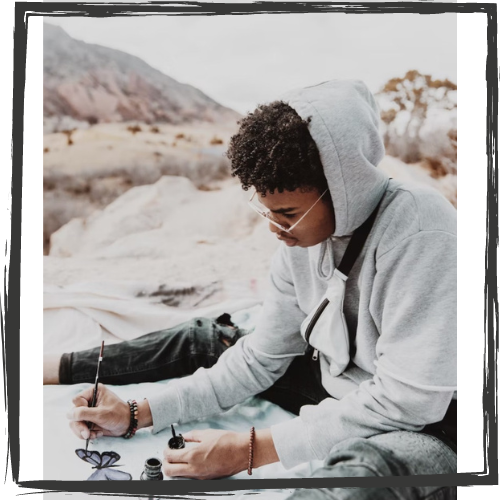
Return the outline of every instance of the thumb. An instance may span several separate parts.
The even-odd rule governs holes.
[[[90,387],[76,395],[72,400],[72,403],[76,406],[88,406],[91,400],[92,401],[94,389],[93,387]]]

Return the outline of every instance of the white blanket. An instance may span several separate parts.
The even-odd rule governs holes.
[[[75,453],[76,448],[85,448],[85,441],[76,437],[70,429],[66,415],[72,406],[71,402],[72,398],[91,384],[79,384],[71,386],[45,386],[44,391],[44,480],[86,480],[94,471],[90,465],[79,459]],[[250,398],[244,403],[237,405],[220,416],[175,426],[179,432],[184,433],[194,429],[198,430],[210,428],[233,430],[239,432],[248,432],[251,426],[255,426],[257,430],[290,419],[293,415],[273,404],[258,398]],[[89,443],[89,450],[106,451],[116,451],[121,457],[118,469],[130,473],[134,480],[139,479],[146,459],[153,457],[162,459],[164,450],[171,435],[170,428],[154,435],[149,429],[140,429],[130,441],[120,438],[103,437]],[[250,478],[306,477],[311,474],[313,464],[305,464],[286,471],[279,462],[256,469]],[[141,399],[160,392],[170,381],[152,383],[132,384],[125,386],[110,386],[124,401],[130,398]],[[250,479],[245,471],[232,478]],[[187,446],[197,446],[188,442]]]
[[[254,297],[244,297],[201,308],[181,309],[152,303],[150,299],[137,298],[144,286],[137,283],[89,283],[64,287],[47,286],[44,295],[44,352],[67,352],[97,346],[103,338],[108,344],[134,338],[142,334],[173,326],[196,316],[214,317],[225,312],[231,313],[233,319],[241,328],[252,329],[260,310],[259,300]],[[93,471],[90,465],[79,459],[75,453],[76,448],[84,448],[86,442],[73,435],[69,427],[66,415],[72,406],[71,399],[90,384],[80,384],[71,386],[44,386],[44,467],[43,476],[45,480],[86,480]],[[259,429],[292,418],[292,414],[275,405],[258,398],[252,398],[219,416],[179,426],[178,430],[183,433],[193,429],[217,428],[247,433],[252,425]],[[89,449],[100,451],[116,451],[121,457],[118,469],[131,473],[134,479],[139,479],[145,460],[151,457],[162,458],[163,451],[170,436],[169,429],[154,435],[149,429],[142,429],[130,440],[103,437],[89,444]],[[308,477],[321,462],[311,462],[287,471],[278,463],[256,469],[251,478]],[[123,399],[140,399],[160,392],[169,381],[111,387]],[[272,491],[273,498],[284,498],[289,494],[288,490]],[[245,471],[233,477],[249,479]],[[271,491],[264,493],[268,499]]]
[[[73,351],[98,346],[103,339],[107,343],[114,343],[124,340],[130,340],[144,334],[174,326],[197,316],[215,317],[225,312],[232,313],[258,305],[261,300],[254,294],[240,294],[239,298],[225,300],[219,303],[201,307],[185,309],[164,305],[159,298],[147,296],[153,290],[150,284],[131,282],[89,282],[63,287],[51,285],[44,285],[44,353]]]

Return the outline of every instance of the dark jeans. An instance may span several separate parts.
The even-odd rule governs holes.
[[[100,381],[106,384],[119,385],[155,381],[189,375],[201,367],[208,368],[216,363],[219,356],[247,332],[233,325],[229,315],[225,314],[216,319],[196,318],[172,328],[144,335],[134,340],[106,346],[100,369]],[[332,449],[323,467],[315,471],[314,477],[378,476],[456,473],[456,445],[444,436],[440,426],[428,426],[422,433],[400,431],[384,433],[367,439],[357,438],[345,440]],[[301,407],[308,404],[317,404],[329,396],[322,385],[319,363],[313,361],[309,351],[305,356],[296,357],[284,375],[270,388],[258,395],[297,415]],[[296,490],[290,498],[297,499],[305,498],[350,500],[387,499],[412,499],[445,500],[456,498],[456,488],[446,487],[417,487],[411,488],[343,488],[304,490]],[[99,347],[92,349],[62,355],[59,375],[61,384],[94,383]],[[449,414],[456,419],[456,405]]]
[[[147,334],[136,339],[106,346],[100,368],[99,378],[102,383],[116,385],[156,381],[189,375],[201,367],[208,368],[215,364],[221,354],[248,332],[232,325],[229,315],[225,314],[216,319],[197,317],[172,328]],[[297,415],[301,407],[307,404],[317,404],[329,396],[321,384],[319,363],[312,362],[310,354],[294,359],[284,376],[260,396]],[[63,355],[60,363],[59,378],[61,384],[91,383],[95,382],[95,371],[100,347]]]

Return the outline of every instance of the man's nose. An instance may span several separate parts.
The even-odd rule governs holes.
[[[281,230],[278,227],[271,223],[268,223],[269,227],[269,230],[273,233],[277,233]]]

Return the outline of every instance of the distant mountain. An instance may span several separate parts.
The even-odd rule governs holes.
[[[44,23],[44,118],[57,119],[68,117],[76,121],[92,123],[105,122],[138,121],[149,123],[161,122],[179,124],[197,120],[212,122],[234,121],[241,117],[238,113],[221,105],[193,86],[181,83],[153,68],[139,58],[121,51],[79,41],[72,38],[60,27]]]

